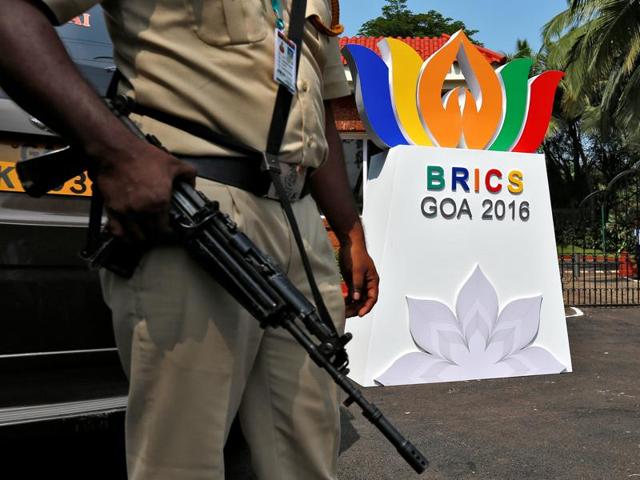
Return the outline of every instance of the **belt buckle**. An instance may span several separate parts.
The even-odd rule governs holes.
[[[281,163],[280,166],[281,171],[280,174],[281,181],[289,201],[294,202],[300,199],[305,185],[306,179],[307,168],[298,164],[291,164]],[[271,185],[267,194],[266,197],[271,199],[278,200],[279,198],[274,185]]]

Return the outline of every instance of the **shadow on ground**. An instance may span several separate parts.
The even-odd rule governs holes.
[[[568,319],[574,373],[569,374],[398,387],[365,389],[366,396],[378,405],[389,419],[426,454],[431,462],[429,470],[420,479],[555,479],[640,479],[640,309],[623,309],[588,309],[585,316]],[[94,419],[82,427],[77,422],[59,425],[41,438],[35,438],[23,429],[5,430],[0,442],[3,467],[2,478],[15,479],[58,477],[67,479],[124,479],[123,432],[123,414]],[[340,480],[400,480],[418,478],[377,431],[361,416],[357,406],[342,411],[342,444],[339,466]],[[248,450],[239,430],[234,427],[225,452],[228,480],[254,480]]]
[[[584,316],[567,319],[574,372],[569,374],[411,386],[366,389],[366,393],[409,439],[424,451],[432,464],[423,479],[631,479],[640,477],[640,308],[627,309],[587,309]],[[340,480],[407,479],[418,478],[354,409],[354,418],[349,423],[360,438],[340,455]]]

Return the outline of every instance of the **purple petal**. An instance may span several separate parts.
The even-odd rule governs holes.
[[[515,328],[507,328],[494,333],[490,338],[489,345],[495,349],[499,349],[500,353],[498,360],[507,356],[514,351]]]
[[[448,345],[449,343],[464,344],[460,331],[459,325],[452,311],[443,303],[433,300],[424,300],[407,297],[411,334],[417,346],[423,350],[438,357],[450,359]]]
[[[514,352],[521,350],[532,343],[535,339],[538,332],[540,320],[540,312],[542,296],[518,299],[511,302],[506,306],[500,314],[498,319],[490,342],[499,341],[501,332],[508,330],[513,331],[513,342],[510,349],[504,353],[508,355]]]
[[[502,361],[514,368],[514,373],[530,375],[539,374],[556,374],[566,371],[566,366],[562,365],[550,352],[543,348],[539,347],[529,347]]]
[[[450,364],[446,362],[421,352],[414,352],[402,356],[396,360],[388,370],[375,379],[376,382],[384,386],[415,384],[419,384],[438,379],[438,375]]]
[[[368,132],[375,143],[382,148],[386,148],[409,144],[399,127],[393,110],[389,82],[389,69],[382,59],[373,51],[365,47],[357,45],[347,45],[342,52],[349,65],[354,80],[357,108]]]
[[[510,357],[500,362],[507,365],[512,368],[513,372],[511,373],[518,375],[524,375],[528,373],[529,369],[526,364],[514,357]]]
[[[480,349],[485,351],[490,333],[489,327],[477,311],[473,316],[472,320],[468,322],[465,328],[464,335],[469,351],[471,351],[471,340],[477,332],[479,339],[475,337],[475,342],[476,350]]]
[[[461,325],[467,341],[468,342],[472,334],[477,330],[486,335],[484,340],[488,340],[488,334],[497,317],[498,307],[498,299],[494,288],[478,266],[476,268],[460,291],[458,296],[456,308],[457,318]]]
[[[439,331],[437,332],[438,340],[437,344],[438,348],[438,354],[434,355],[446,360],[451,363],[459,364],[465,358],[468,353],[468,346],[466,345],[462,336],[456,332]]]

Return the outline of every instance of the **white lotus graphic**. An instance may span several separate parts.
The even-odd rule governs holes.
[[[411,334],[416,345],[421,351],[406,354],[396,360],[388,370],[374,380],[382,385],[398,385],[544,374],[555,374],[567,370],[547,349],[532,345],[538,334],[542,296],[517,299],[509,303],[499,312],[496,291],[478,265],[458,294],[455,315],[447,305],[435,300],[426,300],[407,297]]]

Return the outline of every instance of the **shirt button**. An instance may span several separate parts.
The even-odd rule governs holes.
[[[307,142],[307,146],[308,148],[312,148],[314,146],[314,142],[313,138],[310,138]]]
[[[301,84],[301,90],[304,92],[308,92],[309,88],[308,82],[306,81],[302,81]]]

